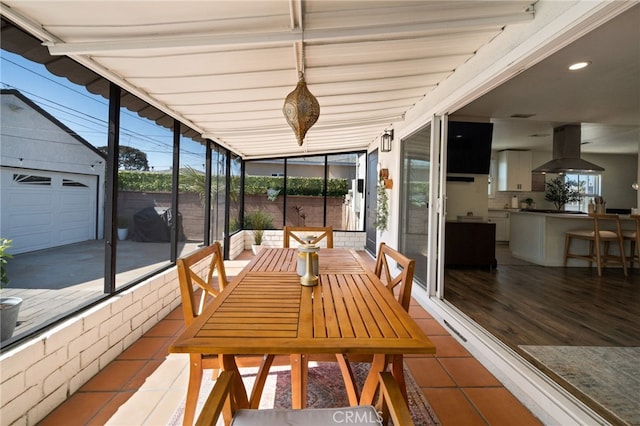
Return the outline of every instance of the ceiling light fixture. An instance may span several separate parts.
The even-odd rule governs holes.
[[[319,117],[320,111],[320,107],[318,102],[314,95],[308,90],[304,76],[305,57],[304,44],[304,30],[302,31],[301,52],[301,64],[299,68],[299,79],[296,88],[286,96],[283,108],[283,113],[288,123],[293,129],[297,139],[299,147],[303,144],[304,138],[308,130],[315,124]]]
[[[591,62],[585,61],[581,61],[583,62],[579,62],[571,64],[568,68],[570,69],[568,70],[575,71],[580,70],[585,68],[591,64]]]

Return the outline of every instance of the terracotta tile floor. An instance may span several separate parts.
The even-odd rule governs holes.
[[[166,425],[185,396],[188,382],[188,357],[183,354],[168,354],[168,346],[184,328],[181,308],[178,308],[148,332],[44,419],[39,425]],[[409,312],[437,347],[437,355],[405,357],[405,361],[417,383],[421,387],[442,425],[537,425],[541,424],[499,381],[476,360],[434,319],[413,300]],[[227,273],[231,277],[244,266],[244,262],[233,262],[226,264]],[[367,255],[369,263],[374,261]]]

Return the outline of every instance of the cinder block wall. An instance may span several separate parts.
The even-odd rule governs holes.
[[[0,355],[1,425],[35,425],[120,354],[178,306],[181,302],[176,270],[172,268],[109,300],[100,304],[20,346]]]

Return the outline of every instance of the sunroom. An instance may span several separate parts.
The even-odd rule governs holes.
[[[635,2],[338,2],[286,1],[127,3],[2,2],[2,237],[12,239],[14,256],[7,270],[13,274],[1,295],[25,298],[14,336],[2,343],[3,389],[3,407],[21,407],[8,422],[36,423],[180,304],[175,275],[175,259],[219,240],[230,262],[252,247],[252,214],[266,211],[270,219],[261,244],[279,248],[283,225],[333,226],[336,245],[374,254],[383,241],[417,260],[413,298],[544,423],[615,422],[620,418],[541,369],[471,314],[472,308],[454,303],[443,258],[447,221],[458,216],[487,216],[491,207],[510,200],[511,192],[487,192],[495,173],[447,173],[447,133],[449,121],[494,123],[493,157],[500,150],[533,150],[541,161],[552,158],[550,137],[545,148],[501,146],[496,134],[501,117],[496,109],[475,110],[473,102],[560,53],[582,38],[622,18],[621,29],[639,13]],[[637,102],[631,95],[610,111],[626,110],[618,124],[634,142],[632,149],[609,146],[611,158],[583,146],[585,156],[601,155],[605,164],[622,158],[624,167],[606,167],[605,185],[625,186],[613,199],[625,200],[620,207],[638,207],[638,194],[630,185],[638,180],[638,143]],[[281,111],[286,95],[295,88],[301,74],[320,105],[320,115],[300,145]],[[47,359],[45,370],[66,372],[44,388],[26,387],[24,393],[4,392],[18,377],[3,372],[27,370]],[[637,91],[638,62],[631,48],[619,77]],[[66,265],[51,277],[52,267],[38,269],[39,254],[72,250],[54,263]],[[77,191],[93,204],[78,219],[78,209],[65,209],[68,191]],[[388,219],[387,229],[374,226],[380,205],[379,186],[386,184]],[[620,282],[632,313],[637,269]],[[24,116],[55,118],[50,135]],[[68,135],[89,152],[70,155]],[[596,121],[593,117],[559,116],[553,122]],[[60,192],[42,187],[40,178],[61,182]],[[639,36],[636,31],[620,35],[631,44]],[[10,182],[19,198],[5,199]],[[79,367],[65,368],[82,352]],[[628,346],[640,346],[632,330]],[[34,142],[44,144],[44,149],[24,149]],[[119,227],[127,228],[128,236],[118,239]],[[64,347],[68,357],[53,362]],[[502,102],[516,104],[519,93]],[[621,324],[633,323],[633,317],[623,316]],[[543,108],[547,105],[532,103],[523,108]],[[382,144],[383,134],[391,137],[390,145]]]

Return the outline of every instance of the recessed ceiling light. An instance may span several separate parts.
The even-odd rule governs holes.
[[[574,71],[579,70],[585,68],[591,64],[591,62],[583,61],[584,62],[579,62],[572,64],[569,66],[569,70]]]

